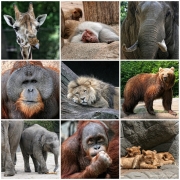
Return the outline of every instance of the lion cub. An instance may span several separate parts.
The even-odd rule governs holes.
[[[162,153],[157,153],[157,157],[159,161],[159,162],[161,165],[162,167],[162,165],[171,164],[175,164],[175,160],[172,154],[168,152],[160,152]]]
[[[126,148],[127,154],[125,157],[135,157],[136,155],[140,155],[141,153],[141,149],[140,151],[141,146],[135,147],[137,146],[134,146],[130,148]]]
[[[74,102],[85,106],[89,106],[103,108],[113,108],[119,110],[119,88],[117,88],[109,84],[92,77],[81,76],[76,79],[68,83],[68,92],[67,97],[68,99],[72,99]]]
[[[157,153],[156,151],[146,150],[148,151],[142,150],[142,154],[141,155],[137,155],[134,157],[128,157],[130,158],[122,157],[121,160],[121,168],[124,169],[140,169],[138,168],[143,169],[156,169],[161,166],[160,165],[157,157],[156,155]]]

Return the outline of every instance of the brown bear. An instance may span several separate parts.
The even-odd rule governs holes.
[[[153,102],[155,99],[162,98],[163,100],[163,106],[166,111],[171,114],[176,116],[178,114],[177,113],[171,110],[172,99],[173,95],[172,87],[173,87],[175,82],[174,67],[168,68],[161,68],[160,66],[158,74],[154,74],[148,73],[139,74],[129,79],[126,84],[124,91],[124,102],[122,106],[124,113],[128,115],[130,114],[134,114],[133,110],[138,103],[140,101],[144,101],[147,109],[148,113],[152,115],[156,115],[153,109]]]

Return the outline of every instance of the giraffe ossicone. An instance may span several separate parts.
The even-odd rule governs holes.
[[[39,49],[39,41],[37,38],[37,33],[39,29],[39,28],[44,22],[46,20],[47,14],[39,15],[36,19],[35,16],[33,6],[32,2],[31,4],[30,2],[28,10],[26,13],[21,13],[18,8],[17,5],[14,4],[15,20],[11,16],[7,15],[4,15],[4,18],[7,24],[12,27],[15,31],[16,35],[16,42],[19,44],[21,52],[23,59],[32,59],[32,47],[38,49]]]

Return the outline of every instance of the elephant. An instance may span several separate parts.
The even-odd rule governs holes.
[[[24,121],[11,121],[5,120],[7,121],[1,121],[1,171],[4,172],[4,176],[11,176],[15,175],[16,171],[15,172],[16,156],[16,152],[18,145],[20,141],[21,135],[23,131],[24,123]]]
[[[59,146],[60,146],[58,137],[56,133],[48,131],[48,130],[41,126],[37,124],[34,124],[34,125],[25,129],[22,133],[20,143],[20,147],[23,155],[24,161],[24,171],[27,172],[31,172],[30,166],[29,163],[29,157],[30,155],[32,159],[34,164],[35,172],[37,172],[40,174],[46,174],[50,172],[47,168],[46,164],[47,156],[47,152],[50,152],[54,154],[55,164],[54,172],[57,170],[58,166]]]
[[[121,31],[121,55],[122,55],[121,59],[179,59],[179,2],[177,1],[132,1],[128,2],[128,9],[127,16],[124,20],[122,24]]]

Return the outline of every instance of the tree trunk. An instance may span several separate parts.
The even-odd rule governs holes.
[[[78,76],[62,62],[61,65],[61,118],[64,119],[119,119],[119,111],[114,109],[104,108],[95,108],[87,106],[83,106],[75,103],[71,100],[67,99],[67,89],[68,83],[72,80],[76,79]]]
[[[84,15],[86,21],[91,21],[104,23],[109,25],[110,24],[119,24],[119,2],[117,1],[98,1],[83,1]]]

